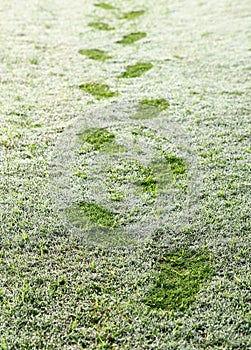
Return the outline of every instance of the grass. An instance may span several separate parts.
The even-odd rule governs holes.
[[[115,7],[107,3],[102,2],[100,3],[95,3],[94,6],[97,7],[101,8],[105,10],[111,10],[115,9]]]
[[[80,202],[78,205],[82,212],[85,217],[86,217],[92,222],[101,227],[108,228],[114,228],[118,225],[117,216],[117,215],[108,209],[94,203],[84,202]]]
[[[169,102],[166,100],[162,98],[150,99],[145,98],[141,100],[140,104],[144,106],[151,106],[156,108],[160,111],[163,111],[168,109],[169,107]]]
[[[156,187],[156,183],[153,177],[151,170],[147,167],[143,166],[141,163],[134,159],[129,160],[125,160],[121,161],[117,167],[113,167],[108,170],[108,177],[116,187],[116,184],[126,184],[130,183],[133,185],[139,186],[143,191],[150,193],[155,191]]]
[[[158,270],[156,281],[153,286],[148,292],[145,299],[145,303],[152,308],[154,308],[171,311],[175,311],[180,310],[184,312],[188,309],[191,304],[195,302],[198,293],[205,283],[209,282],[213,274],[213,264],[211,256],[209,252],[205,250],[193,250],[186,248],[172,252],[168,252],[161,258],[157,268]]]
[[[107,130],[106,128],[89,128],[91,129],[87,129],[79,134],[81,141],[87,142],[93,146],[94,150],[98,150],[102,149],[108,145],[109,145],[114,142],[115,138],[115,135]]]
[[[153,99],[149,99],[143,98],[145,99],[142,99],[137,107],[137,113],[131,115],[132,120],[133,119],[140,120],[153,119],[157,117],[158,117],[160,112],[169,108],[169,102],[162,98]]]
[[[182,158],[176,157],[171,154],[170,156],[163,159],[162,158],[154,161],[147,167],[143,167],[139,166],[138,175],[139,179],[141,176],[141,180],[137,180],[137,178],[134,178],[134,181],[138,181],[138,183],[144,191],[150,194],[156,195],[160,192],[163,192],[171,183],[173,178],[177,179],[177,177],[185,174],[187,170],[187,166]],[[171,172],[172,176],[169,176]]]
[[[97,99],[99,100],[105,98],[109,98],[113,97],[118,96],[118,94],[114,92],[111,91],[109,86],[106,84],[90,82],[91,83],[86,83],[79,85],[79,88],[84,91],[92,95]]]
[[[143,1],[148,13],[130,22],[116,17],[117,13],[92,6],[97,0],[85,7],[83,1],[76,0],[73,7],[63,0],[58,7],[50,1],[16,1],[12,7],[7,0],[0,3],[1,28],[6,35],[1,47],[0,122],[0,186],[1,190],[0,221],[0,349],[86,349],[90,350],[111,349],[203,349],[250,349],[250,234],[251,230],[250,211],[250,82],[246,76],[250,71],[250,61],[247,43],[248,1],[228,2],[193,1],[180,6],[170,0],[168,15],[165,1],[156,2],[153,9],[151,0]],[[77,132],[89,124],[99,129],[109,124],[107,131],[115,134],[115,140],[128,148],[123,155],[94,150],[93,144],[86,143],[92,151],[78,156]],[[147,193],[139,183],[148,181],[147,172],[121,184],[110,181],[111,192],[101,190],[98,182],[108,178],[107,168],[117,169],[134,156],[157,182],[157,196]],[[151,120],[130,120],[141,98],[168,96],[169,108],[161,117]],[[121,95],[118,99],[95,101],[77,86],[88,78],[118,85]],[[139,79],[118,80],[114,74],[124,62],[124,67],[138,61],[151,60],[159,66]],[[104,48],[115,57],[105,65],[75,56],[79,47]],[[113,45],[122,35],[146,29],[151,40],[143,47]],[[101,12],[103,21],[121,30],[114,32],[93,34],[88,25],[97,12]],[[83,229],[78,229],[64,216],[63,209],[71,205],[76,207],[76,220],[82,220]],[[135,9],[141,3],[128,0],[123,6],[125,12]],[[167,51],[171,58],[176,54],[184,60],[168,60],[161,54]],[[213,30],[214,34],[201,39],[201,34]],[[128,180],[136,167],[128,167]],[[31,58],[38,58],[38,64],[30,63]],[[135,239],[130,243],[124,232]],[[146,105],[151,108],[160,113],[156,106]],[[114,144],[107,142],[108,149]],[[166,190],[159,192],[168,183]]]
[[[137,111],[136,113],[131,115],[130,117],[131,119],[140,120],[144,120],[157,118],[159,115],[159,111],[156,107],[152,106],[139,104],[137,107]]]
[[[103,62],[112,57],[108,55],[106,51],[98,49],[82,49],[78,51],[80,53],[78,54],[84,55],[91,59]]]
[[[142,76],[144,74],[154,66],[151,63],[139,62],[137,64],[131,65],[127,67],[126,71],[122,73],[119,77],[120,78],[133,78]]]
[[[151,194],[156,194],[157,190],[157,182],[153,175],[152,176],[151,171],[146,177],[139,181],[139,184],[144,192]]]
[[[123,39],[120,40],[115,43],[126,45],[129,45],[134,43],[146,37],[146,33],[144,32],[138,32],[134,33],[131,33],[124,36],[123,35]]]
[[[138,188],[145,193],[147,193],[155,197],[158,193],[160,189],[161,192],[172,180],[170,176],[170,170],[166,161],[159,160],[154,163],[150,164],[149,166],[145,166],[135,159],[131,159],[120,163],[118,167],[109,169],[108,174],[109,178],[114,182],[112,183],[126,184],[130,183]]]
[[[122,153],[126,151],[126,147],[120,144],[116,143],[115,138],[115,134],[111,132],[108,131],[107,128],[88,128],[90,129],[86,129],[83,131],[78,133],[79,137],[79,141],[80,140],[82,144],[80,150],[79,149],[79,154],[92,151],[92,150],[99,151],[104,151],[112,155],[118,153]],[[84,143],[87,143],[92,146],[91,148],[87,147],[85,147]]]
[[[136,11],[130,11],[126,13],[122,16],[123,19],[132,20],[133,20],[145,14],[145,10],[138,10]]]
[[[185,174],[187,169],[187,166],[185,162],[182,158],[174,156],[172,153],[170,155],[166,156],[166,160],[174,176],[181,175]]]
[[[178,184],[181,163],[181,159],[170,154],[168,160],[163,155],[159,155],[160,149],[158,145],[160,138],[148,128],[136,128],[138,131],[136,135],[135,128],[131,128],[130,124],[124,126],[119,124],[110,129],[106,128],[95,128],[85,129],[79,132],[78,137],[85,150],[80,149],[78,164],[81,166],[76,171],[75,175],[82,179],[78,181],[79,186],[79,193],[78,197],[91,198],[94,202],[98,202],[99,198],[106,198],[106,206],[110,211],[120,213],[121,217],[121,223],[127,232],[135,233],[139,231],[131,227],[140,220],[143,220],[144,215],[153,216],[159,202],[159,198],[164,198],[174,185]],[[71,213],[67,216],[75,227],[85,227],[84,216],[81,220],[81,215]],[[111,152],[111,148],[115,145],[117,140],[120,140],[121,147],[125,148],[125,152]],[[143,161],[141,149],[145,151],[145,147],[149,147],[149,153],[154,152],[155,156],[148,159],[148,155],[144,155],[145,160]],[[95,186],[98,178],[99,189]],[[131,131],[131,136],[127,134]],[[174,183],[174,178],[178,181]],[[89,227],[88,232],[92,232]],[[179,167],[178,171],[175,166]],[[124,135],[128,135],[125,139]]]
[[[99,21],[97,22],[91,22],[87,25],[95,29],[102,31],[110,31],[115,29],[114,27],[110,27],[107,23]]]
[[[169,164],[166,159],[160,158],[162,159],[155,159],[149,166],[151,170],[154,175],[155,180],[157,184],[157,192],[160,193],[164,192],[172,183],[174,176],[171,169]]]
[[[78,186],[79,184],[78,198],[90,198],[95,202],[99,202],[99,198],[106,198],[106,207],[113,212],[117,212],[121,214],[121,222],[127,233],[138,235],[142,230],[131,227],[144,220],[144,215],[149,216],[148,220],[154,220],[155,211],[161,198],[165,198],[168,191],[178,184],[178,176],[176,176],[177,182],[174,182],[173,172],[175,167],[170,168],[168,161],[159,153],[160,149],[158,145],[160,141],[158,134],[154,133],[147,128],[135,128],[130,125],[119,124],[110,128],[95,128],[85,129],[77,134],[81,145],[78,163],[80,167],[75,169],[75,175],[79,177]],[[76,218],[81,217],[77,212],[67,216],[75,227],[85,227],[84,219]],[[121,144],[119,148],[125,148],[124,152],[110,152],[118,139]],[[154,156],[149,157],[144,151],[147,146],[150,154],[153,152]],[[138,130],[137,135],[134,129]],[[91,232],[89,228],[87,232]]]
[[[30,63],[33,65],[38,65],[38,63],[39,63],[37,58],[32,58],[31,60],[30,58]]]

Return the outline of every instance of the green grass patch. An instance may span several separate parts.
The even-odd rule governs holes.
[[[120,40],[115,43],[126,45],[129,45],[134,43],[146,37],[146,33],[144,32],[134,32],[136,33],[131,33],[122,37],[124,38]]]
[[[106,60],[110,58],[110,56],[106,53],[107,52],[102,50],[96,49],[82,49],[78,51],[80,53],[78,54],[84,55],[91,59],[104,62]]]
[[[157,183],[156,179],[152,173],[150,169],[149,169],[147,174],[146,175],[143,179],[139,181],[139,185],[140,185],[143,191],[143,192],[151,194],[156,194],[157,192]]]
[[[146,106],[150,106],[155,107],[160,111],[161,111],[165,110],[169,108],[169,102],[163,98],[152,99],[148,99],[144,98],[140,103],[141,105]]]
[[[115,135],[107,130],[106,128],[89,128],[91,129],[87,129],[83,132],[79,133],[79,138],[80,136],[81,140],[90,144],[93,146],[94,150],[99,150],[103,149],[108,145],[112,144],[113,143],[115,139]]]
[[[79,172],[75,173],[75,175],[76,176],[82,179],[82,180],[86,180],[87,178],[86,173],[82,172]]]
[[[84,143],[80,149],[79,154],[89,152],[94,150],[97,151],[97,150],[104,151],[112,155],[120,152],[121,153],[125,152],[128,149],[123,145],[116,143],[115,138],[115,134],[111,132],[108,131],[107,128],[88,128],[90,129],[86,129],[78,134],[81,141],[85,142]],[[85,143],[89,143],[88,147]]]
[[[174,311],[180,310],[185,311],[195,300],[197,294],[203,286],[211,277],[213,273],[213,266],[212,259],[209,252],[203,249],[197,251],[188,249],[182,249],[177,251],[166,253],[161,259],[157,267],[159,272],[155,285],[146,295],[145,303],[152,308]]]
[[[97,7],[107,10],[111,10],[115,9],[115,7],[109,4],[101,2],[102,3],[95,3],[94,6]]]
[[[118,96],[118,94],[114,92],[111,91],[109,86],[106,84],[90,82],[91,83],[87,83],[79,85],[79,88],[94,96],[95,98],[99,100],[105,98],[109,98],[113,97]]]
[[[38,63],[39,63],[37,58],[32,58],[31,60],[30,58],[30,63],[33,65],[38,65]]]
[[[110,27],[107,23],[101,22],[92,22],[87,25],[98,30],[105,31],[110,31],[115,29],[114,27]]]
[[[182,158],[174,156],[172,153],[170,155],[166,156],[166,160],[171,170],[174,177],[185,174],[187,170],[187,166],[185,162]]]
[[[84,202],[80,202],[78,205],[82,212],[85,217],[92,222],[101,227],[108,228],[115,228],[118,224],[117,215],[113,212],[106,208],[101,206],[94,203]]]
[[[122,16],[123,19],[132,20],[137,18],[145,14],[145,10],[138,10],[136,11],[130,11],[126,13]]]
[[[137,64],[128,66],[125,72],[124,72],[118,77],[121,78],[133,78],[142,76],[145,73],[153,67],[154,66],[150,63],[138,62]]]

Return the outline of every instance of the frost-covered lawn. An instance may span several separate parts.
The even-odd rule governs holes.
[[[246,0],[199,1],[195,0],[131,1],[43,0],[2,0],[0,4],[0,200],[0,349],[245,349],[251,349],[250,204],[251,161],[250,134],[250,3]]]

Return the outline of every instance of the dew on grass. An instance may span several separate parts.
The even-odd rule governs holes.
[[[173,176],[170,168],[166,159],[160,158],[162,159],[155,159],[149,166],[151,170],[157,185],[156,189],[157,193],[162,193],[169,187],[173,180]]]
[[[213,32],[208,31],[201,34],[202,39],[203,37],[207,37],[213,34]]]
[[[236,97],[241,96],[245,93],[242,91],[234,90],[236,91],[224,91],[220,94],[225,95],[223,94],[230,95]]]
[[[121,78],[133,78],[142,76],[145,73],[153,67],[153,66],[151,63],[139,62],[137,64],[128,66],[125,72],[124,72],[118,77]]]
[[[196,250],[184,248],[173,252],[168,252],[162,256],[157,266],[158,275],[153,287],[147,292],[145,300],[144,299],[145,304],[152,308],[173,311],[181,310],[182,311],[186,310],[196,299],[196,295],[213,274],[213,264],[211,254],[205,249]]]
[[[100,3],[95,3],[94,6],[97,7],[107,10],[111,10],[115,9],[115,7],[107,3],[102,2]]]
[[[159,116],[159,110],[155,107],[154,106],[142,105],[140,104],[137,108],[137,112],[129,117],[132,119],[139,120],[144,120],[153,119]]]
[[[145,239],[151,235],[152,229],[169,220],[172,215],[173,202],[186,198],[187,194],[183,189],[182,185],[188,181],[184,175],[185,163],[179,150],[174,147],[168,137],[152,127],[143,126],[136,123],[126,123],[122,120],[116,124],[105,121],[97,127],[91,120],[93,116],[87,116],[87,120],[75,129],[69,129],[69,136],[76,135],[71,144],[66,146],[71,149],[70,159],[75,158],[74,166],[66,168],[68,178],[67,183],[60,182],[62,189],[62,204],[59,200],[59,204],[65,219],[65,224],[70,226],[75,232],[80,233],[87,240],[112,243],[123,237],[130,237],[137,240]],[[108,210],[116,216],[116,224],[101,224],[100,218],[96,219],[90,216],[89,211],[96,208],[85,203],[91,203]],[[102,116],[105,110],[101,109],[97,114]],[[110,119],[117,111],[111,110]],[[99,213],[108,214],[100,209]],[[78,203],[83,204],[81,209]]]
[[[157,191],[157,183],[153,173],[150,167],[145,166],[135,159],[127,159],[119,162],[118,167],[114,166],[108,170],[108,176],[111,181],[115,184],[127,184],[131,183],[131,185],[138,189],[140,188],[143,192],[150,194],[155,195]]]
[[[107,171],[108,176],[112,183],[121,185],[131,183],[131,186],[135,186],[136,192],[138,192],[138,189],[154,197],[164,192],[168,188],[175,178],[184,174],[185,169],[181,168],[180,162],[181,163],[185,162],[181,158],[175,157],[172,154],[170,157],[160,158],[161,157],[154,159],[147,167],[135,159],[127,159],[119,162],[118,166],[114,166]],[[175,165],[169,158],[171,157],[176,159]]]
[[[98,49],[82,49],[78,51],[80,53],[78,54],[84,55],[91,59],[99,61],[103,61],[102,62],[110,58],[106,51]]]
[[[122,16],[123,19],[132,20],[137,18],[143,15],[144,13],[145,15],[145,10],[138,10],[136,11],[130,11],[126,13]]]
[[[146,33],[144,32],[134,32],[136,33],[131,33],[124,36],[123,37],[122,39],[116,42],[116,43],[125,45],[129,45],[134,43],[146,37]]]
[[[75,177],[76,176],[82,179],[82,180],[86,180],[87,178],[86,173],[84,172],[79,171],[75,173]]]
[[[114,92],[111,91],[109,86],[106,84],[90,82],[91,83],[86,83],[79,85],[79,88],[94,96],[95,98],[99,100],[103,98],[109,98],[113,97],[118,96],[118,94]]]
[[[95,29],[103,31],[109,31],[114,30],[114,27],[110,27],[107,23],[103,22],[92,22],[87,25]]]

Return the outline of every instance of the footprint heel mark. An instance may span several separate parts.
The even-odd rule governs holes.
[[[80,84],[79,87],[82,90],[90,94],[98,100],[105,98],[110,98],[118,96],[119,94],[116,92],[111,91],[109,86],[107,84],[90,82],[88,83]]]
[[[125,72],[118,76],[118,78],[133,78],[142,76],[144,74],[152,68],[153,68],[153,64],[148,62],[149,63],[143,62],[139,62],[136,64],[127,66],[127,68]]]
[[[162,98],[150,99],[145,98],[141,100],[141,104],[143,105],[152,106],[156,108],[160,111],[161,111],[165,110],[169,108],[169,103],[166,99]]]
[[[94,6],[97,7],[101,8],[105,10],[112,10],[116,9],[114,6],[107,3],[102,2],[100,3],[95,3]]]
[[[169,103],[166,99],[162,98],[151,99],[143,98],[139,103],[137,107],[136,106],[137,111],[136,113],[131,115],[131,119],[140,120],[154,119],[155,118],[159,116],[160,112],[161,112],[168,109],[169,107]]]
[[[128,45],[134,44],[136,42],[146,37],[148,35],[144,32],[136,32],[132,33],[129,34],[125,35],[124,35],[122,39],[118,41],[116,41],[117,44]]]
[[[111,58],[111,57],[106,51],[98,49],[82,49],[77,52],[80,54],[86,56],[91,59],[94,60],[103,62]]]
[[[122,17],[120,18],[128,20],[133,20],[145,14],[146,11],[144,10],[138,10],[136,11],[131,11],[124,13]]]
[[[102,228],[103,227],[108,229],[113,229],[119,225],[118,215],[112,211],[102,206],[95,203],[85,202],[79,202],[78,206],[82,213],[82,216],[85,217],[93,223],[97,225]]]
[[[88,25],[88,26],[93,28],[97,30],[104,31],[111,31],[115,29],[114,27],[108,26],[110,25],[104,22],[98,21],[96,22],[90,22]]]
[[[113,154],[118,152],[122,152],[126,149],[122,145],[118,144],[115,140],[115,135],[112,131],[111,133],[107,128],[88,128],[83,131],[82,131],[77,134],[78,136],[79,142],[81,146],[79,150],[79,154],[84,154],[82,153],[90,152],[90,150],[101,151],[107,152],[111,154]],[[86,145],[87,144],[92,147],[91,148]]]

